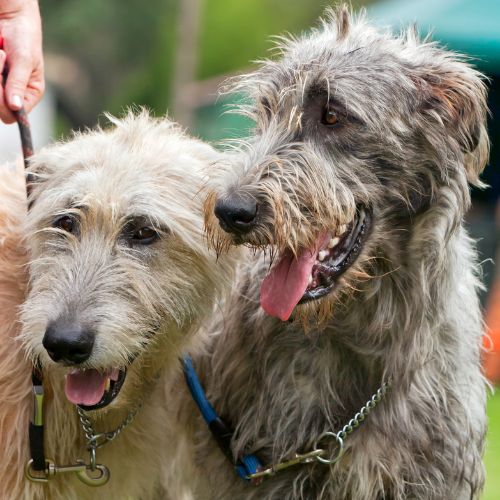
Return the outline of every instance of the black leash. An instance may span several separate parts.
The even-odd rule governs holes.
[[[41,377],[34,368],[32,374],[33,393],[33,412],[32,419],[29,424],[29,438],[31,461],[31,470],[38,472],[46,471],[46,463],[44,447],[44,431],[43,408],[43,404],[44,392]]]

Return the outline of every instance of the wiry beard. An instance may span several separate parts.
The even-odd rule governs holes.
[[[206,235],[209,245],[219,252],[225,252],[231,245],[240,244],[259,249],[271,246],[278,253],[288,249],[295,254],[302,248],[312,246],[319,232],[327,228],[336,227],[351,220],[356,212],[355,195],[353,191],[332,179],[331,168],[327,159],[320,155],[304,149],[304,145],[288,144],[270,156],[257,168],[251,168],[253,156],[257,155],[251,145],[245,144],[249,157],[243,167],[238,170],[243,177],[239,183],[249,186],[241,188],[248,196],[256,200],[259,206],[259,211],[256,224],[251,233],[241,236],[227,233],[222,230],[214,213],[216,203],[221,194],[221,188],[208,186],[204,206]],[[223,167],[220,172],[215,172],[214,177],[223,177],[227,172],[227,167]]]

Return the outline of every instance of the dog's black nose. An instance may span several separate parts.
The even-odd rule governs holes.
[[[90,357],[94,343],[94,334],[89,330],[80,326],[70,325],[62,325],[55,322],[50,324],[46,330],[42,343],[47,352],[53,361],[60,362],[79,364],[85,361]]]
[[[228,197],[218,199],[215,206],[214,212],[219,221],[221,228],[228,233],[239,234],[245,234],[252,230],[255,225],[257,210],[257,204],[255,200],[248,196],[236,195],[232,195]]]

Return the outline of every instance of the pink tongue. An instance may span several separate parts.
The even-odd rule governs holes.
[[[260,301],[262,307],[269,315],[277,317],[284,321],[288,319],[307,288],[309,277],[316,259],[316,255],[319,248],[323,246],[328,235],[323,233],[318,239],[314,248],[301,250],[296,259],[291,252],[286,251],[277,264],[271,270],[264,280],[261,286]]]
[[[103,374],[94,369],[89,369],[87,370],[77,371],[70,373],[66,376],[65,391],[66,396],[69,401],[74,404],[82,404],[86,406],[91,406],[97,404],[103,397],[105,390],[106,382],[110,374]]]

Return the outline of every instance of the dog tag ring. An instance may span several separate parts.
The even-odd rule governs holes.
[[[80,481],[89,486],[96,487],[103,486],[109,481],[110,475],[109,469],[105,465],[97,464],[93,472],[88,466],[85,470],[78,471],[76,474]]]

